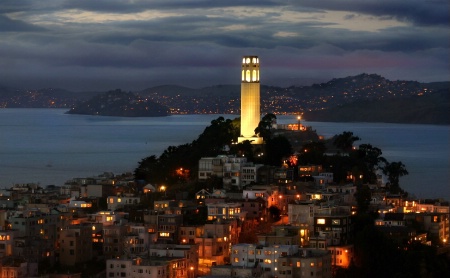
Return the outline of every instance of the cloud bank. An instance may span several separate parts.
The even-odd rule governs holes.
[[[207,0],[127,0],[86,0],[72,1],[50,0],[42,1],[24,0],[20,1],[4,0],[0,4],[0,84],[23,88],[58,87],[81,91],[120,88],[127,90],[138,90],[157,85],[172,84],[196,87],[218,84],[238,84],[240,79],[240,63],[242,55],[259,55],[261,62],[261,79],[263,84],[285,86],[305,84],[362,73],[377,73],[391,80],[416,80],[422,82],[449,81],[449,38],[448,33],[450,5],[448,1],[400,0],[324,0],[320,1],[306,0],[213,1]]]

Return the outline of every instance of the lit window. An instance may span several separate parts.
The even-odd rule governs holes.
[[[317,219],[317,224],[325,224],[325,219],[321,218]]]
[[[247,70],[246,73],[246,81],[249,82],[251,81],[251,74],[250,70]]]

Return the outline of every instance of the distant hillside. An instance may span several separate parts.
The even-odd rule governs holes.
[[[143,99],[132,93],[126,93],[119,90],[111,91],[104,94],[98,95],[86,101],[79,103],[66,112],[69,114],[80,114],[93,115],[108,116],[131,117],[153,117],[166,116],[170,115],[169,109],[161,105],[145,99]]]
[[[25,90],[0,86],[0,108],[70,108],[77,102],[86,100],[98,94],[99,93],[87,92],[73,92],[62,89],[54,88],[35,89]]]
[[[450,124],[450,90],[446,89],[424,95],[396,99],[364,101],[360,101],[334,107],[327,110],[304,112],[304,118],[309,121],[353,122],[375,122],[398,123],[425,124],[441,124],[446,125]]]
[[[315,84],[311,86],[293,86],[285,88],[261,85],[261,109],[263,114],[269,112],[277,114],[296,114],[308,111],[322,110],[357,101],[373,100],[394,99],[427,94],[445,88],[450,88],[450,82],[424,83],[413,81],[391,81],[375,74],[361,74],[356,76],[334,79],[325,83]],[[176,113],[190,114],[194,113],[220,113],[229,114],[240,113],[240,85],[219,85],[197,89],[193,89],[177,86],[161,86],[147,89],[137,93],[169,107]]]
[[[356,121],[363,119],[369,121],[414,123],[420,121],[432,124],[438,124],[447,123],[447,116],[441,110],[450,110],[449,106],[437,98],[431,97],[427,102],[427,110],[421,103],[426,97],[443,90],[445,95],[450,87],[450,82],[421,83],[414,81],[391,81],[379,75],[363,73],[359,75],[333,79],[327,82],[308,86],[293,86],[285,88],[261,85],[261,114],[271,113],[278,114],[298,114],[303,113],[308,120],[313,118],[329,121],[337,120]],[[149,88],[135,93],[142,99],[147,99],[170,109],[170,114],[240,114],[240,85],[218,85],[196,89],[179,86],[166,85]],[[46,89],[25,91],[0,86],[0,107],[68,108],[72,107],[80,101],[84,101],[101,93],[97,92],[83,93],[75,93],[57,89]],[[389,103],[393,102],[400,106],[403,100],[407,101],[408,109],[401,110],[392,108],[394,115],[388,114]],[[361,108],[364,104],[365,109],[358,112],[360,118],[355,118],[355,112],[349,108],[343,109],[355,102]],[[420,110],[427,115],[416,119],[412,116],[410,111],[417,111],[413,115],[419,115]],[[413,96],[419,96],[421,101],[412,102]],[[313,111],[329,111],[318,113]],[[364,117],[365,112],[369,115]]]

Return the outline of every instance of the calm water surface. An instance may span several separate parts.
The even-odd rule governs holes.
[[[67,179],[97,175],[105,171],[117,174],[128,171],[133,171],[141,159],[151,155],[160,155],[167,147],[191,142],[215,119],[221,115],[179,115],[157,118],[136,118],[106,117],[79,115],[67,115],[63,109],[0,109],[0,188],[9,187],[15,183],[39,182],[43,185],[51,184],[62,185]],[[312,127],[321,135],[328,137],[347,131],[351,131],[362,139],[358,144],[369,143],[383,151],[383,156],[390,162],[402,160],[410,174],[400,179],[401,186],[406,190],[418,196],[431,198],[440,197],[450,200],[449,158],[450,126],[389,124],[379,123],[341,123],[305,122]],[[278,123],[297,122],[294,116],[278,116]],[[227,118],[235,118],[235,115],[222,115]]]

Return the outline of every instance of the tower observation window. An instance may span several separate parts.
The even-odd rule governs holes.
[[[246,73],[246,81],[249,82],[251,81],[251,74],[250,70],[247,70]]]

